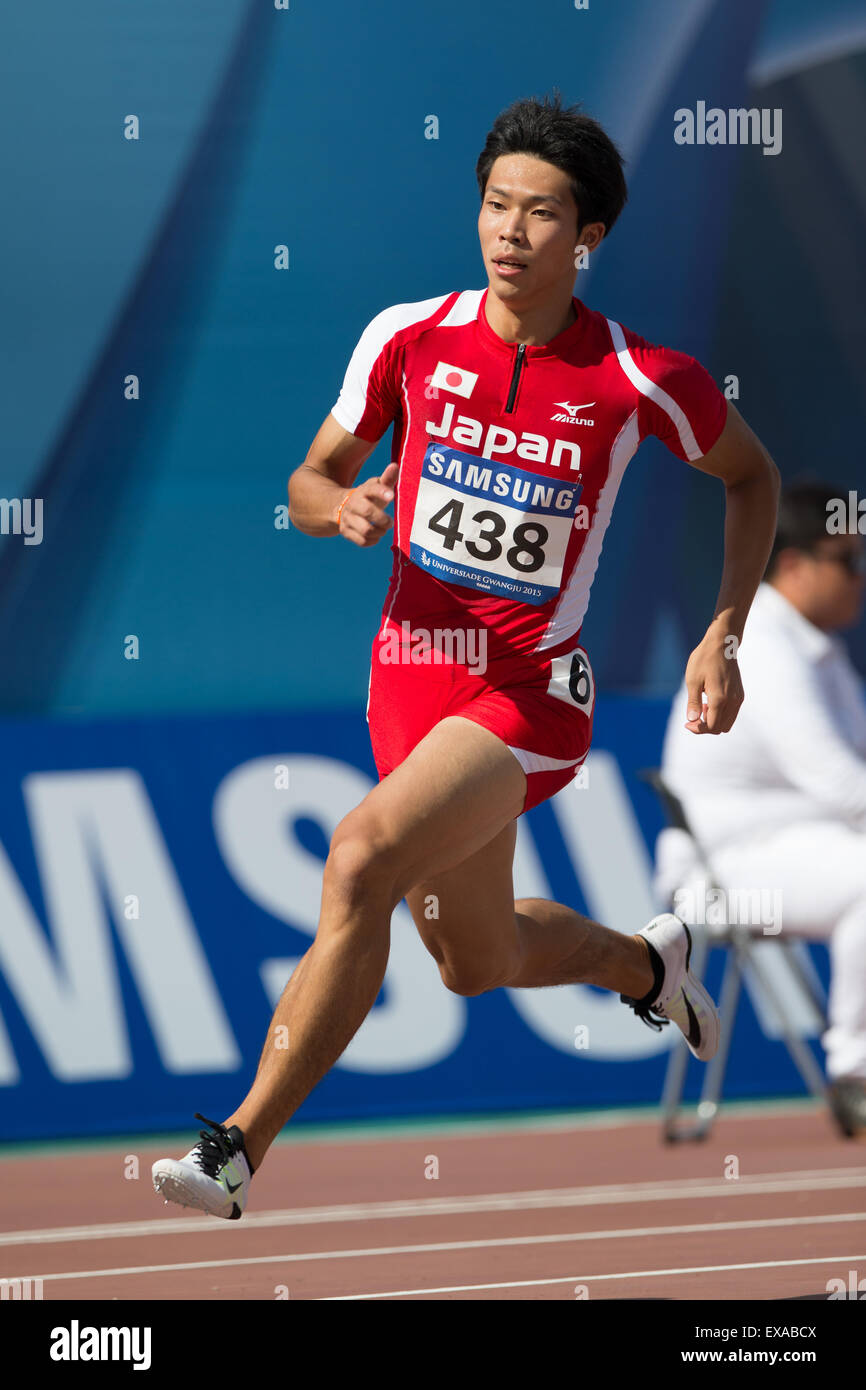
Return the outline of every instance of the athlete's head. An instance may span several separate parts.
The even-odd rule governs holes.
[[[848,491],[817,480],[803,479],[784,488],[780,497],[776,536],[764,578],[781,592],[806,618],[825,631],[849,627],[858,621],[866,591],[866,572],[862,568],[866,554],[860,535],[845,524],[849,521]]]
[[[563,108],[558,90],[553,100],[519,99],[497,117],[475,167],[480,193],[479,238],[491,289],[507,303],[522,304],[575,284],[577,246],[585,246],[590,253],[612,228],[627,199],[622,157],[598,123],[575,107]],[[523,268],[508,276],[496,263],[503,258],[519,260]]]

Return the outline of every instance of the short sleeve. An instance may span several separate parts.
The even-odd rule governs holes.
[[[722,433],[727,418],[727,401],[705,368],[694,358],[678,351],[642,344],[631,348],[631,356],[637,369],[639,390],[638,419],[641,438],[655,434],[677,457],[693,463],[710,451]]]
[[[393,310],[387,308],[374,318],[364,331],[350,359],[338,399],[330,411],[344,429],[370,442],[376,442],[382,437],[401,409],[400,388],[402,373],[402,350],[398,341]]]

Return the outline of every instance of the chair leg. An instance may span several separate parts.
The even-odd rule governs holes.
[[[804,1072],[789,1044],[789,1039],[785,1035],[784,1040],[807,1086],[812,1093],[824,1099],[832,1119],[842,1136],[849,1139],[856,1137],[856,1131],[834,1101],[833,1093],[814,1061],[812,1054],[807,1045],[799,1039],[793,1040],[798,1050],[805,1054],[808,1077]],[[784,940],[779,943],[785,951],[786,958],[802,988],[814,1007],[823,1031],[829,1026],[826,1009],[826,997],[817,991],[813,981],[803,967],[795,948],[796,943],[790,940]]]
[[[684,1041],[680,1040],[672,1046],[666,1070],[662,1099],[662,1134],[665,1142],[672,1142],[691,1136],[683,1133],[677,1125],[677,1115],[682,1104],[688,1063],[690,1054]]]
[[[687,1067],[690,1054],[684,1041],[673,1050],[669,1061],[662,1100],[663,1114],[663,1139],[669,1143],[690,1140],[702,1140],[708,1136],[719,1107],[740,994],[742,967],[736,949],[730,949],[722,986],[719,1007],[721,1026],[720,1046],[717,1054],[707,1065],[698,1106],[698,1120],[694,1125],[677,1125],[677,1114],[682,1102]],[[701,979],[708,949],[705,945],[693,972]]]
[[[822,1031],[826,1030],[828,1025],[826,996],[816,988],[816,984],[804,967],[796,948],[797,943],[789,939],[781,939],[779,944],[785,952],[785,957],[794,975],[816,1012]]]
[[[730,949],[730,957],[726,967],[719,1003],[720,1023],[720,1039],[718,1051],[706,1068],[698,1110],[699,1118],[696,1137],[706,1138],[719,1109],[734,1030],[742,983],[742,962],[735,946]]]

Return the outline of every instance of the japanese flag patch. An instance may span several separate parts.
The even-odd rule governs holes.
[[[432,387],[439,388],[466,398],[470,397],[478,378],[477,374],[441,361],[437,364],[430,381]]]

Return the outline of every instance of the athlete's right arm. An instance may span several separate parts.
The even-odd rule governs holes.
[[[360,546],[374,545],[394,524],[385,509],[393,498],[398,469],[396,464],[390,463],[381,477],[368,479],[357,486],[353,486],[364,462],[377,445],[347,432],[330,412],[319,430],[304,461],[288,479],[289,516],[293,525],[306,534],[325,537],[341,534]]]

